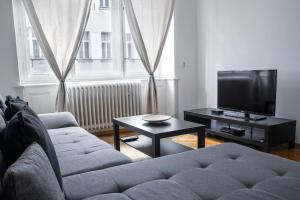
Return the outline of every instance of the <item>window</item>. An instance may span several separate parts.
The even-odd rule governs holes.
[[[30,57],[33,59],[41,59],[43,58],[42,53],[42,52],[39,46],[36,38],[31,28],[28,27],[28,41],[30,45]]]
[[[125,50],[125,58],[124,56],[125,62],[125,74],[128,76],[134,76],[138,75],[138,76],[142,75],[146,76],[146,72],[140,59],[137,51],[132,37],[127,19],[125,12],[124,13],[124,34],[125,42],[124,40]]]
[[[102,55],[102,59],[109,59],[113,58],[111,56],[111,33],[107,32],[102,32],[101,35],[101,47]]]
[[[109,8],[110,6],[110,2],[109,1],[111,0],[100,0],[100,9],[105,8]]]
[[[90,33],[86,31],[83,36],[81,44],[79,51],[78,56],[80,59],[89,59],[90,57],[90,47],[89,43],[90,43],[89,35]]]
[[[32,39],[33,51],[33,56],[32,57],[36,59],[37,59],[41,58],[40,48],[36,39],[34,39],[33,41]]]
[[[92,4],[89,19],[85,30],[74,66],[68,78],[73,81],[82,80],[96,80],[119,79],[127,78],[146,77],[147,75],[134,44],[125,13],[121,0],[92,0]],[[21,77],[21,83],[33,83],[56,82],[56,79],[39,46],[36,38],[33,33],[32,29],[21,0],[14,0],[14,10],[17,41],[18,59]]]
[[[126,44],[125,47],[126,48],[125,52],[126,54],[125,59],[128,60],[139,60],[139,56],[134,44],[134,42],[132,38],[132,35],[130,33],[126,33],[125,36],[125,40]]]
[[[132,50],[133,52],[132,42],[132,38],[131,34],[127,33],[126,34],[126,38],[125,36],[126,40],[126,57],[124,58],[129,59],[133,59],[133,55],[131,54],[133,54]]]
[[[44,57],[41,49],[36,38],[32,29],[27,22],[26,30],[27,28],[27,42],[29,50],[30,69],[30,73],[36,75],[44,75],[49,74],[49,67]]]
[[[112,26],[113,23],[118,24],[120,23],[117,17],[121,5],[119,0],[114,0],[111,7],[107,7],[106,9],[97,10],[93,10],[92,6],[91,11],[89,18],[86,28],[86,33],[82,41],[81,51],[79,51],[79,58],[82,56],[88,56],[88,59],[79,59],[75,62],[75,66],[73,71],[72,76],[75,80],[106,79],[106,78],[110,79],[111,78],[122,77],[122,66],[121,61],[118,60],[121,53],[114,51],[114,47],[120,46],[118,39],[119,35],[115,33],[121,32],[121,27]],[[97,3],[100,6],[102,1],[94,0],[93,3],[97,8]],[[108,4],[104,2],[105,3],[101,5],[108,5],[110,1],[106,1]],[[116,40],[112,41],[114,37]]]

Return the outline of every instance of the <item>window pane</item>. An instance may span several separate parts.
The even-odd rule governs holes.
[[[127,59],[132,59],[132,45],[133,44],[129,43],[127,45],[128,50],[127,48]]]
[[[85,41],[88,41],[89,39],[89,32],[85,31],[84,36],[83,34],[83,39],[81,40]]]
[[[82,44],[80,45],[79,54],[78,56],[81,60],[83,57],[83,45]]]
[[[26,14],[25,13],[25,18],[27,34],[27,40],[28,48],[30,51],[29,58],[30,72],[28,73],[35,74],[41,74],[45,75],[46,74],[50,74],[51,70],[50,67],[47,62],[43,55],[40,47],[35,36],[32,28],[28,18]]]
[[[99,0],[100,2],[99,10],[100,9],[106,8],[110,7],[110,0]]]
[[[104,43],[102,43],[102,58],[105,58],[106,56],[105,51],[106,53],[105,48],[106,50],[106,44]]]
[[[40,58],[39,49],[39,48],[38,44],[36,40],[31,41],[33,42],[33,58]]]
[[[82,57],[80,50],[79,53],[78,58],[84,58],[85,59],[78,59],[75,63],[75,72],[78,76],[82,75],[82,74],[86,76],[98,74],[107,74],[107,72],[114,72],[112,52],[111,46],[112,22],[112,9],[108,5],[110,1],[100,0],[93,0],[93,4],[96,8],[105,7],[105,9],[94,10],[92,7],[84,36],[82,42],[83,46],[82,53]]]
[[[111,59],[111,43],[107,43],[107,58],[110,59]]]
[[[88,59],[89,57],[89,44],[87,41],[85,44],[85,58]]]
[[[127,75],[134,74],[142,74],[142,75],[146,74],[146,70],[145,70],[143,65],[141,61],[135,46],[130,30],[125,12],[124,11],[125,20],[124,18],[125,32],[125,37],[124,35],[125,41],[125,61],[126,73]]]

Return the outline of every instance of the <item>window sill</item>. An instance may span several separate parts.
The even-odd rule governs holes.
[[[100,80],[78,81],[67,81],[67,83],[74,84],[83,83],[100,82],[107,82],[124,81],[133,81],[131,80],[140,81],[146,81],[149,79],[145,77],[146,78],[134,78],[114,79]],[[15,88],[37,87],[52,87],[57,86],[60,84],[57,82],[55,83],[35,83],[21,84]],[[156,78],[156,81],[177,81],[180,79],[174,78],[158,78],[160,77]]]

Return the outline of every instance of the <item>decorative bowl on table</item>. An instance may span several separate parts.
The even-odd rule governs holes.
[[[150,123],[161,123],[166,121],[172,118],[170,117],[172,116],[164,115],[156,115],[148,114],[150,115],[145,115],[142,117],[142,121],[143,120]]]

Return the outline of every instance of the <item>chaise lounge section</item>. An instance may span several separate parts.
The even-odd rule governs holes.
[[[62,176],[65,199],[70,200],[155,200],[159,199],[164,200],[251,200],[257,199],[288,200],[298,200],[300,196],[300,164],[296,162],[254,150],[237,144],[227,143],[212,147],[199,149],[149,160],[133,162],[125,155],[117,151],[110,145],[79,127],[71,113],[53,113],[38,116],[47,129],[55,149],[59,163]]]
[[[298,200],[300,196],[300,165],[299,163],[268,154],[257,151],[237,144],[228,143],[212,147],[190,151],[182,153],[149,160],[119,166],[85,173],[67,177],[63,179],[66,197],[68,199],[74,200],[87,198],[89,200],[152,200],[156,199],[173,200],[242,200],[266,199],[279,200]]]

